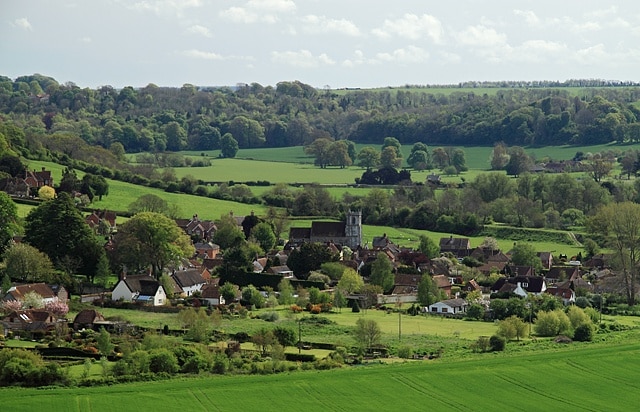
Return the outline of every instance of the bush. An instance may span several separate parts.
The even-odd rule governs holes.
[[[470,305],[467,311],[466,317],[469,319],[475,320],[479,320],[484,318],[485,310],[483,306],[479,304],[475,303]]]
[[[489,344],[491,351],[502,351],[505,349],[506,345],[506,340],[504,337],[496,335],[492,335],[489,340]]]
[[[565,334],[569,332],[571,328],[571,323],[568,316],[560,309],[552,311],[541,311],[536,314],[535,331],[538,336],[546,337],[555,336],[561,334]]]
[[[594,334],[593,327],[589,324],[582,324],[576,328],[574,334],[574,341],[587,342],[593,340],[593,332]]]
[[[158,373],[162,373],[162,372],[170,374],[176,373],[179,369],[178,362],[176,357],[170,350],[163,348],[158,348],[160,349],[155,349],[149,353],[149,367],[151,372]]]
[[[406,345],[405,345],[398,348],[398,356],[401,358],[405,359],[409,359],[413,357],[413,350],[410,346]]]
[[[477,341],[471,344],[471,348],[473,352],[486,352],[490,347],[490,339],[486,336],[480,336]]]
[[[261,313],[258,317],[258,318],[268,322],[274,322],[278,320],[279,318],[279,316],[277,312],[272,312],[267,312]]]

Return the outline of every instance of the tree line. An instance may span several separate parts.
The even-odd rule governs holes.
[[[0,75],[0,113],[24,129],[28,140],[45,151],[50,143],[46,137],[74,136],[91,145],[107,149],[115,145],[126,152],[224,149],[224,156],[233,156],[238,148],[299,146],[308,145],[320,138],[379,144],[388,136],[394,136],[402,143],[422,142],[431,145],[486,145],[501,141],[509,145],[591,144],[640,141],[639,110],[632,104],[640,98],[640,89],[635,84],[625,88],[597,87],[575,90],[569,88],[515,87],[497,90],[494,94],[476,93],[471,89],[454,90],[446,94],[423,88],[336,91],[316,89],[300,82],[280,82],[274,87],[254,83],[233,88],[204,88],[186,84],[179,88],[159,87],[153,84],[140,88],[103,86],[96,89],[81,88],[72,83],[59,84],[54,78],[36,74],[12,79]],[[597,86],[586,81],[583,86]]]

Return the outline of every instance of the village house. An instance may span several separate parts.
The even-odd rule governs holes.
[[[187,297],[191,296],[195,293],[201,291],[206,282],[202,276],[200,270],[193,268],[189,269],[185,269],[175,271],[171,274],[171,278],[178,287],[178,294],[183,297]]]
[[[155,279],[151,276],[146,274],[140,275],[128,275],[124,274],[112,291],[112,300],[119,300],[131,302],[140,302],[156,306],[164,305],[167,300],[167,295],[162,285]]]
[[[522,297],[526,297],[529,293],[538,296],[545,292],[547,288],[546,283],[544,278],[539,276],[516,276],[514,277],[504,277],[497,280],[491,288],[491,293],[510,294],[515,294]]]
[[[176,224],[182,229],[196,242],[208,243],[212,240],[217,228],[213,221],[199,219],[198,215],[194,214],[191,219],[176,219]]]
[[[117,217],[116,212],[107,210],[95,210],[89,215],[85,219],[85,221],[94,232],[102,235],[106,235],[117,231],[116,222]]]
[[[45,167],[42,167],[41,171],[37,171],[35,170],[31,171],[27,170],[25,173],[25,180],[26,184],[30,187],[39,188],[45,186],[54,187],[54,180],[52,176],[51,171],[47,171]]]
[[[452,235],[448,238],[441,238],[439,243],[440,249],[440,254],[449,253],[453,254],[457,258],[463,258],[470,255],[471,251],[470,240],[467,238],[454,238]]]
[[[5,334],[5,337],[8,332],[16,332],[23,331],[32,333],[36,332],[45,333],[54,329],[58,320],[55,315],[43,309],[29,309],[23,310],[13,311],[4,317],[0,323]]]
[[[441,301],[428,306],[427,312],[432,314],[449,315],[461,314],[466,313],[467,309],[469,305],[467,301],[463,299],[450,299]]]
[[[208,306],[215,306],[222,305],[226,304],[224,297],[221,296],[219,284],[209,284],[205,285],[201,291],[201,300]]]
[[[29,293],[35,293],[42,297],[44,304],[58,302],[66,302],[68,299],[68,293],[62,285],[56,285],[53,287],[44,283],[30,283],[32,284],[27,284],[12,286],[3,297],[3,300],[8,300],[23,301],[25,296]]]

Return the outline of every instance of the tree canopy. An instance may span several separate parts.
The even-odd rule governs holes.
[[[173,220],[161,214],[153,212],[140,212],[119,227],[117,234],[113,237],[113,246],[112,261],[122,266],[126,266],[128,270],[136,271],[151,267],[153,275],[158,279],[167,264],[191,257],[195,251],[187,234],[182,231]]]

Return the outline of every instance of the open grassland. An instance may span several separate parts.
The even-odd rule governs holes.
[[[385,233],[389,239],[395,244],[402,247],[415,248],[419,247],[420,236],[424,235],[431,239],[438,244],[441,238],[450,236],[450,234],[446,233],[423,230],[385,226],[363,225],[363,245],[371,245],[374,237],[383,236]],[[539,230],[540,236],[536,237],[513,239],[497,239],[499,245],[501,250],[506,251],[510,250],[513,246],[514,241],[524,241],[540,251],[551,251],[555,254],[563,253],[569,256],[575,255],[584,249],[577,243],[572,244],[564,242],[563,243],[550,240],[543,240],[546,230]],[[310,227],[313,221],[305,219],[303,220],[294,220],[290,222],[290,227]],[[467,236],[470,240],[472,249],[478,246],[483,242],[485,235],[478,235],[476,236]],[[561,231],[547,231],[551,233],[566,233]]]
[[[239,216],[249,215],[252,211],[261,216],[267,211],[263,205],[251,205],[191,195],[175,193],[168,193],[162,190],[109,179],[107,179],[109,184],[109,194],[100,201],[96,198],[91,205],[92,208],[119,211],[126,211],[129,205],[142,195],[150,193],[165,199],[168,203],[177,205],[183,217],[187,218],[196,213],[203,219],[217,219],[222,215],[232,211]],[[55,182],[60,182],[64,167],[53,162],[31,161],[28,166],[37,169],[44,167],[51,171]],[[85,174],[77,170],[79,179]]]
[[[190,378],[153,382],[122,384],[92,388],[51,389],[46,390],[5,388],[0,390],[0,400],[3,410],[15,412],[36,410],[59,411],[165,410],[184,409],[203,411],[249,410],[274,411],[365,411],[369,410],[450,411],[518,410],[537,411],[563,410],[614,411],[637,409],[640,386],[640,345],[636,337],[617,343],[603,343],[573,344],[540,351],[514,354],[486,354],[462,360],[419,361],[345,368],[331,371],[298,372],[268,376],[242,376]]]
[[[355,166],[342,169],[330,167],[323,169],[313,166],[314,158],[305,154],[302,146],[283,148],[240,149],[235,159],[216,159],[217,151],[206,152],[212,159],[212,166],[201,168],[177,168],[176,172],[179,178],[188,174],[205,181],[249,181],[266,180],[270,182],[338,184],[353,184],[355,177],[360,177],[365,169]],[[627,150],[640,149],[640,144],[606,144],[590,146],[576,146],[568,145],[525,148],[526,152],[539,160],[547,158],[553,160],[563,160],[572,159],[578,151],[585,153],[596,153],[611,150],[622,153]],[[469,171],[445,181],[458,182],[462,176],[467,181],[473,180],[477,174],[490,169],[491,146],[463,146]],[[417,181],[424,181],[428,172],[412,171],[412,180]],[[406,160],[409,156],[412,145],[407,143],[401,147],[405,161],[402,167],[407,167]],[[373,144],[356,144],[357,152],[366,146],[380,147]],[[183,152],[188,155],[194,152]],[[237,163],[242,159],[244,163]],[[433,145],[432,148],[442,145]]]

